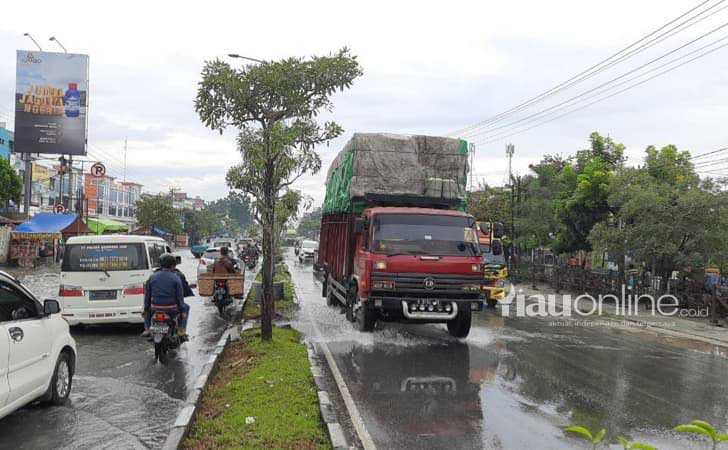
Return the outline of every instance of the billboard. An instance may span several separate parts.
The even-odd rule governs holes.
[[[89,59],[87,55],[30,51],[19,51],[17,52],[15,109],[15,136],[14,151],[22,153],[40,153],[82,155],[86,155]]]

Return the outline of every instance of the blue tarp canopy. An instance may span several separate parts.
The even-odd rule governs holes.
[[[25,222],[17,226],[14,231],[26,233],[55,233],[76,234],[89,233],[90,231],[86,225],[80,220],[77,214],[73,213],[60,214],[52,213],[38,213],[32,217],[30,221]]]
[[[162,229],[158,227],[154,226],[153,228],[152,226],[152,233],[160,237],[173,237],[173,234]]]

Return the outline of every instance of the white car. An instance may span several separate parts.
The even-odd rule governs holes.
[[[314,256],[318,249],[319,245],[318,241],[308,240],[303,240],[301,243],[300,248],[298,253],[299,261],[304,263],[304,260],[309,259],[313,260]]]
[[[76,360],[76,344],[69,332],[69,326],[61,316],[59,303],[55,300],[45,300],[43,304],[15,278],[0,270],[0,419],[25,405],[38,400],[57,405],[63,404],[68,398],[71,390]]]
[[[160,267],[160,256],[164,253],[172,253],[171,247],[162,238],[150,236],[116,235],[103,235],[99,236],[82,236],[69,238],[66,244],[61,269],[61,277],[58,296],[62,303],[62,316],[71,325],[86,324],[143,323],[144,287],[145,283],[156,268]]]
[[[198,265],[197,272],[198,276],[209,271],[212,271],[212,266],[217,258],[221,256],[220,247],[211,247],[206,250],[198,261]],[[235,251],[231,248],[228,248],[228,256],[234,260],[240,266],[240,262],[236,255]]]

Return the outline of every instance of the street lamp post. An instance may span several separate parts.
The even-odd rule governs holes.
[[[263,64],[264,63],[266,63],[266,61],[261,60],[254,58],[243,56],[235,53],[231,53],[227,55],[232,58],[244,59],[247,60]]]
[[[39,51],[43,51],[41,47],[37,42],[30,34],[31,33],[24,33],[23,36],[27,37],[38,47]]]
[[[59,40],[58,40],[53,36],[49,38],[49,41],[51,41],[55,42],[61,47],[64,52],[64,53],[68,53],[65,47],[61,44]]]

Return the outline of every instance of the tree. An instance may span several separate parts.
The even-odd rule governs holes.
[[[297,233],[299,236],[306,237],[310,239],[316,239],[320,232],[320,227],[322,215],[322,211],[320,207],[318,207],[309,212],[303,214],[297,226]]]
[[[191,244],[201,243],[207,237],[220,233],[223,229],[223,223],[222,219],[219,215],[207,208],[200,210],[184,210],[183,215],[184,225],[183,230],[189,237]]]
[[[227,197],[216,200],[210,203],[207,208],[210,212],[217,215],[225,220],[227,231],[233,234],[243,233],[250,226],[253,221],[250,200],[247,196],[236,192],[230,192]]]
[[[3,158],[0,158],[0,205],[7,206],[9,201],[19,202],[23,187],[23,183],[22,179],[15,171],[7,160]]]
[[[229,126],[238,129],[237,145],[242,157],[242,163],[229,169],[226,178],[229,187],[254,198],[254,219],[261,225],[263,249],[263,296],[261,322],[262,340],[271,340],[273,311],[272,288],[276,215],[281,213],[281,201],[293,183],[304,174],[317,172],[321,166],[321,160],[314,148],[339,136],[344,130],[332,120],[321,125],[315,120],[321,111],[331,111],[333,107],[331,96],[350,87],[362,72],[355,57],[345,47],[333,55],[308,58],[292,58],[235,68],[220,60],[205,62],[195,102],[195,108],[204,125],[221,133]]]
[[[688,266],[702,267],[711,262],[722,260],[724,232],[721,228],[721,219],[724,215],[720,199],[723,194],[719,187],[710,183],[701,183],[692,166],[688,152],[680,152],[674,146],[670,145],[658,150],[651,146],[646,149],[645,165],[638,168],[623,169],[618,172],[611,186],[608,199],[613,215],[593,228],[589,238],[593,245],[606,250],[615,257],[623,273],[624,255],[628,255],[636,262],[646,264],[653,273],[669,278],[674,270]]]
[[[155,226],[174,234],[179,234],[182,230],[178,211],[174,209],[171,195],[144,195],[136,202],[137,214],[137,220],[140,226]]]

